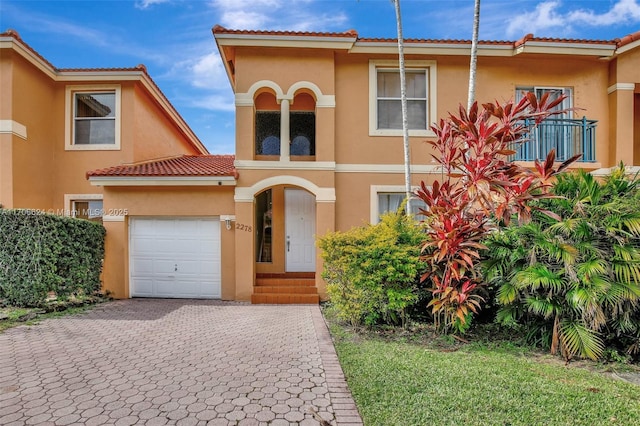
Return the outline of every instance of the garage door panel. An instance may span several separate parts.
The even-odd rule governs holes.
[[[132,218],[130,222],[130,245],[131,297],[190,298],[217,298],[221,297],[220,222],[214,218],[200,219],[178,218],[168,219],[160,219]]]
[[[153,273],[160,275],[175,275],[176,263],[171,260],[166,260],[160,259],[154,261]]]
[[[136,297],[153,297],[153,280],[149,279],[141,278],[136,281]]]

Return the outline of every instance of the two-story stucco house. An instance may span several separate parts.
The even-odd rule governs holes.
[[[356,32],[332,33],[253,31],[231,30],[216,26],[212,31],[236,98],[236,156],[207,156],[200,153],[177,152],[188,156],[143,162],[133,157],[128,165],[114,160],[108,167],[87,165],[88,185],[103,196],[104,209],[116,213],[104,221],[107,231],[104,285],[118,297],[208,297],[268,303],[315,303],[326,294],[321,276],[322,261],[314,242],[318,235],[378,221],[379,214],[396,208],[403,197],[403,155],[396,40],[360,38]],[[513,159],[529,163],[555,147],[560,159],[579,153],[583,154],[578,167],[603,174],[620,161],[640,167],[640,32],[612,41],[549,39],[528,35],[517,41],[484,41],[479,44],[476,98],[481,102],[518,98],[526,91],[568,96],[563,106],[574,110],[547,122],[531,134],[531,141]],[[471,42],[447,40],[405,40],[413,185],[441,178],[425,140],[435,137],[429,126],[466,102]],[[61,137],[58,149],[64,149],[65,139]]]

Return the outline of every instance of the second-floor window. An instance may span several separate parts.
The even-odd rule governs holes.
[[[402,129],[401,91],[400,76],[399,70],[379,69],[377,73],[377,129]],[[407,70],[405,74],[406,84],[408,129],[427,130],[427,70]]]
[[[256,151],[256,155],[280,155],[280,138],[281,116],[280,112],[272,111],[255,111],[255,133],[256,141],[255,145]]]
[[[115,144],[115,119],[116,117],[115,92],[104,92],[100,93],[74,93],[74,144],[79,145],[111,145]]]
[[[66,128],[66,150],[120,150],[120,85],[98,85],[88,87],[82,86],[67,86],[66,91]]]
[[[369,136],[402,136],[403,121],[402,110],[400,72],[396,61],[382,60],[370,60],[369,65]],[[406,62],[405,72],[407,107],[407,121],[410,136],[435,136],[430,127],[436,120],[436,79],[437,69],[435,61],[417,61],[411,60]]]

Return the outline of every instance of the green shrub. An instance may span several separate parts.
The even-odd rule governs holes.
[[[93,294],[101,288],[100,276],[104,254],[104,242],[105,230],[102,225],[84,220],[45,214],[32,210],[12,210],[0,209],[0,298],[10,305],[23,306],[37,306],[43,303],[49,292],[54,292],[58,298],[66,299],[73,294]]]
[[[640,353],[640,212],[637,207],[640,202],[640,180],[626,178],[623,165],[601,182],[585,172],[560,175],[552,191],[558,198],[541,201],[539,206],[557,213],[562,219],[558,220],[536,213],[531,223],[523,226],[509,226],[492,235],[487,242],[489,249],[485,269],[486,278],[495,286],[497,302],[501,305],[497,318],[503,324],[523,323],[532,339],[546,338],[552,353],[559,352],[567,358],[578,356],[596,359],[604,356],[606,348],[619,348],[631,355]]]
[[[400,213],[390,213],[383,216],[379,224],[355,228],[347,232],[329,233],[319,240],[319,245],[323,252],[324,266],[323,277],[327,283],[327,292],[339,318],[354,325],[366,324],[371,325],[382,322],[392,323],[405,322],[407,309],[419,300],[418,282],[423,265],[419,258],[420,252],[419,247],[423,234],[415,220]]]

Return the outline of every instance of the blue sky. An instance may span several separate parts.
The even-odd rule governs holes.
[[[11,29],[18,31],[22,38],[55,66],[61,68],[129,67],[144,63],[152,77],[199,137],[212,153],[233,153],[234,135],[233,95],[223,69],[211,31],[215,23],[234,29],[341,31],[356,29],[361,37],[396,37],[394,9],[390,0],[200,0],[24,1],[0,0],[0,31]],[[610,40],[640,30],[640,0],[481,0],[480,39],[517,40],[529,32],[542,37],[586,38]],[[401,0],[405,37],[471,39],[473,0]]]

